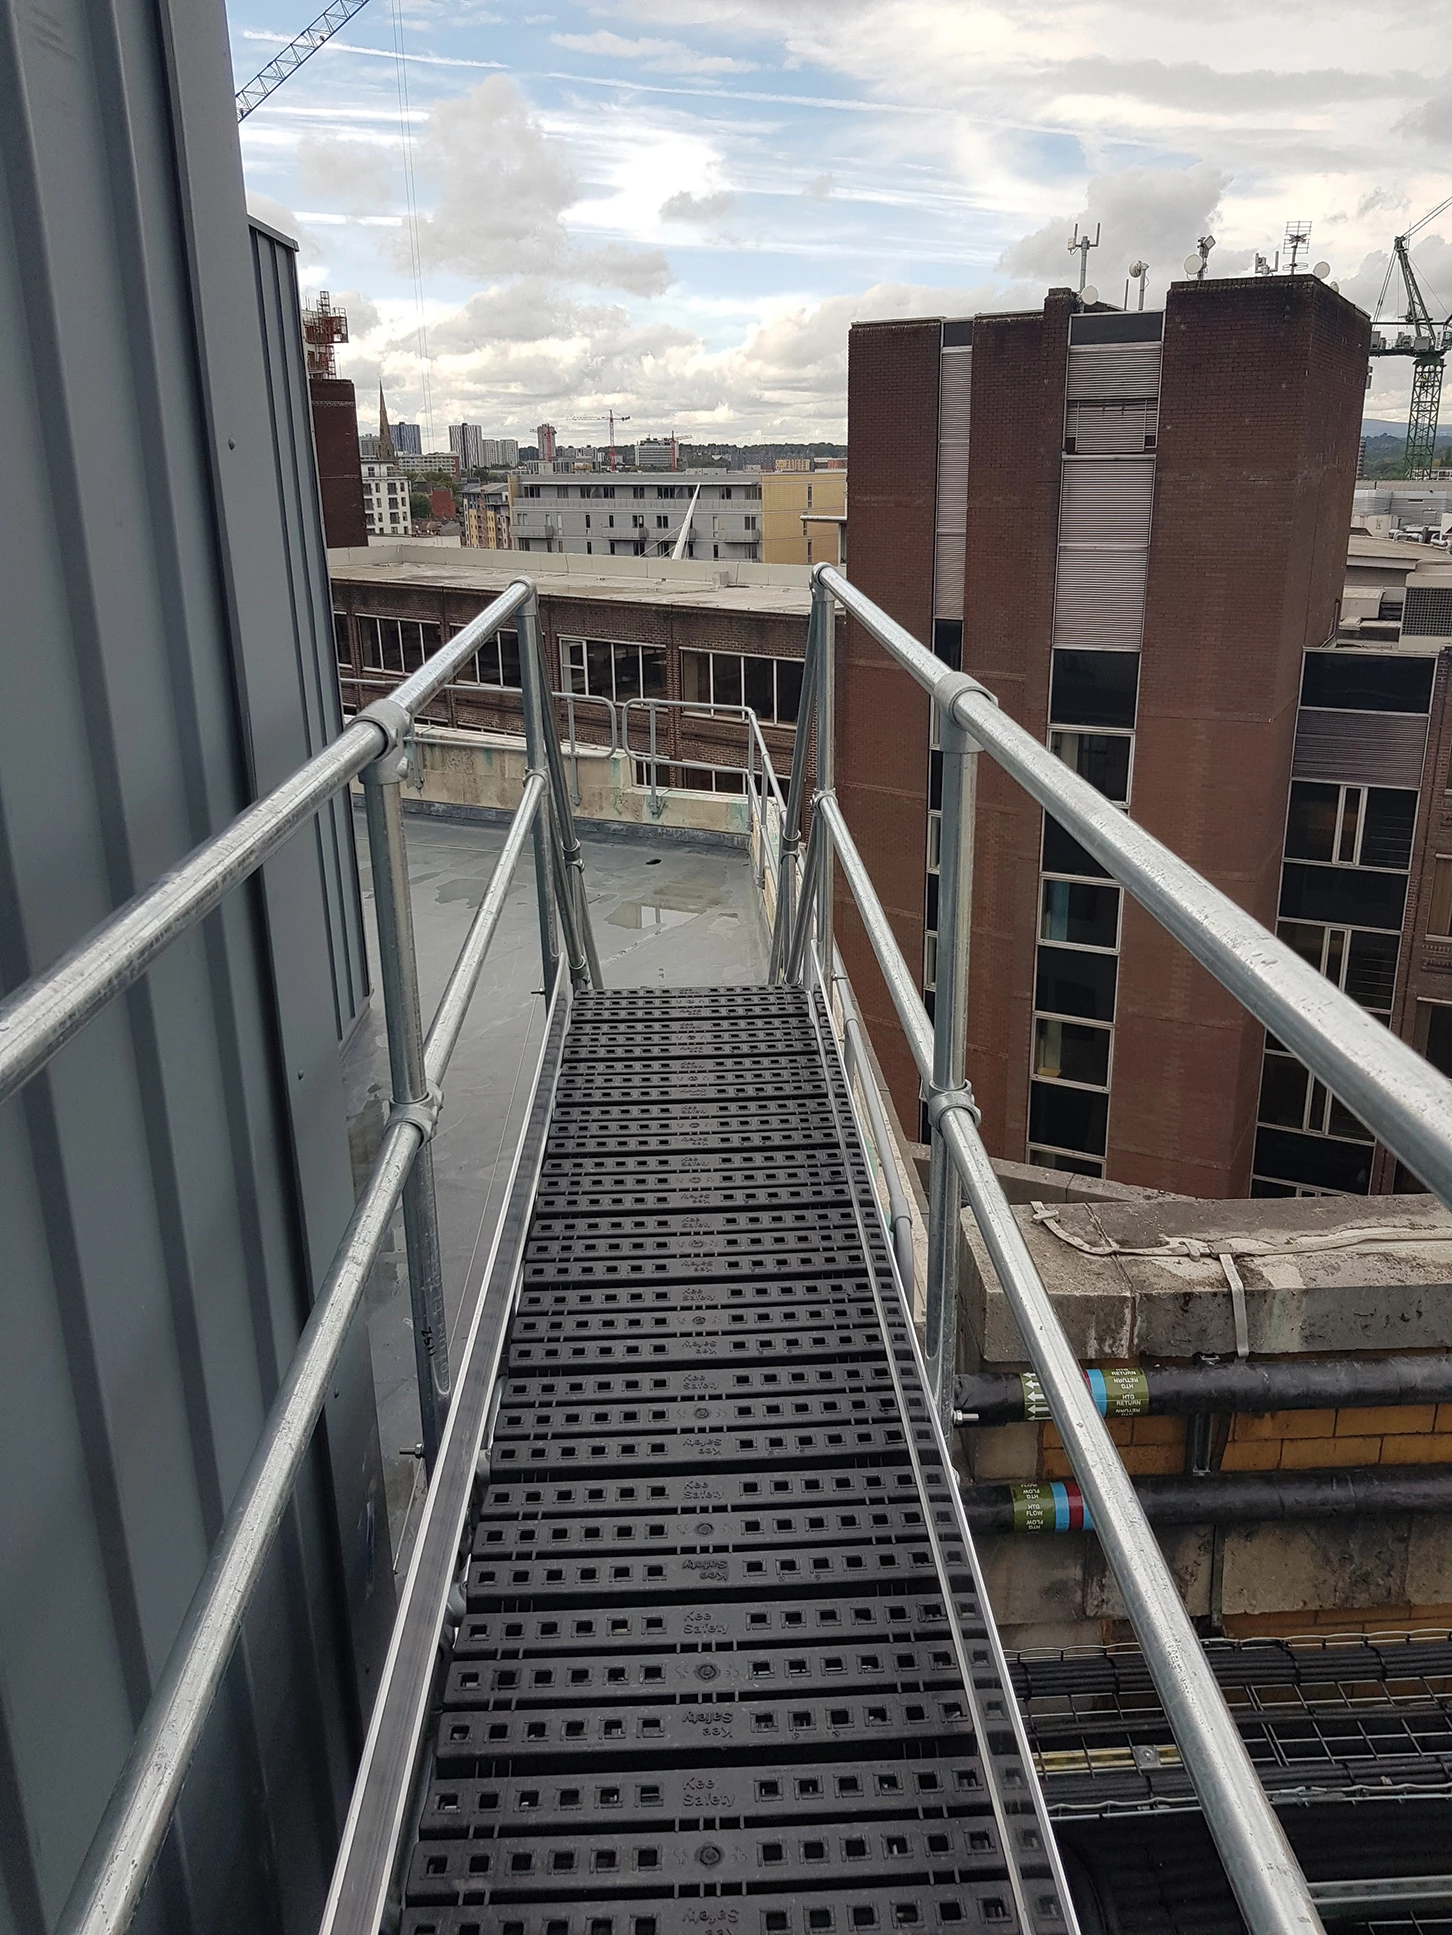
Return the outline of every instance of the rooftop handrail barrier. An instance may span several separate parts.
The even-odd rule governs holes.
[[[439,1116],[442,1083],[527,840],[532,838],[546,997],[564,968],[575,987],[601,984],[553,710],[544,701],[537,597],[532,582],[521,578],[387,696],[356,715],[341,736],[0,1005],[0,1102],[16,1091],[182,934],[198,923],[354,777],[363,776],[394,1102],[378,1152],[302,1333],[60,1919],[56,1935],[112,1935],[128,1926],[169,1827],[185,1777],[326,1399],[333,1371],[395,1209],[403,1200],[425,1455],[430,1466],[448,1415],[449,1380],[430,1145]],[[403,743],[419,713],[482,642],[519,613],[527,769],[521,801],[426,1035],[422,1027],[399,794],[408,766]]]
[[[1118,811],[1003,713],[980,682],[948,668],[831,566],[816,568],[806,688],[817,678],[830,689],[830,602],[839,603],[930,695],[939,709],[943,764],[937,999],[930,1024],[917,978],[908,968],[832,789],[830,746],[823,754],[799,909],[780,895],[772,972],[795,980],[809,966],[822,978],[831,947],[830,903],[820,900],[833,858],[841,865],[928,1095],[931,1130],[927,1363],[940,1416],[950,1411],[956,1344],[959,1190],[965,1194],[1043,1389],[1178,1746],[1242,1912],[1253,1935],[1305,1935],[1322,1927],[1316,1907],[1187,1615],[1180,1595],[992,1168],[963,1064],[973,851],[972,820],[977,755],[986,750],[1226,986],[1298,1053],[1447,1200],[1452,1179],[1452,1087],[1176,856]],[[782,831],[783,858],[796,848],[801,789],[796,768]],[[831,717],[819,704],[819,737]]]
[[[578,753],[573,714],[574,706],[597,706],[604,709],[609,721],[610,740],[604,748],[589,742],[587,750],[615,754],[621,751],[617,704],[614,700],[595,694],[552,689],[548,696],[565,710],[568,745],[564,748],[568,756],[575,757]],[[523,709],[523,687],[451,677],[442,689],[466,698],[477,695],[508,700]],[[395,677],[373,671],[357,672],[339,666],[339,676],[350,685],[374,689],[391,694],[399,682]],[[418,722],[427,726],[444,727],[448,721],[433,719]]]

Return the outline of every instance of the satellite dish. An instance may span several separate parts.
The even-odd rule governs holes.
[[[1091,307],[1099,303],[1099,293],[1095,285],[1087,285],[1080,292],[1080,299],[1082,304]]]
[[[1148,266],[1145,262],[1137,260],[1130,264],[1128,272],[1131,278],[1137,278],[1145,274]]]
[[[1330,280],[1328,286],[1332,292],[1339,293],[1339,282],[1335,280]]]
[[[1312,275],[1318,279],[1324,280],[1330,276],[1330,263],[1322,259],[1314,264],[1311,271]]]
[[[1192,253],[1184,259],[1183,267],[1186,273],[1192,275],[1197,274],[1203,266],[1201,258],[1198,253]]]

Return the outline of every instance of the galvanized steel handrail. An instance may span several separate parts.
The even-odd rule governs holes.
[[[133,984],[175,939],[216,907],[231,889],[250,876],[336,792],[396,742],[403,716],[414,717],[473,652],[533,596],[532,583],[521,578],[375,707],[357,715],[341,736],[100,925],[43,972],[0,1003],[0,1103],[9,1098],[122,990]]]
[[[609,718],[610,739],[608,747],[590,746],[590,750],[619,754],[621,750],[617,704],[602,695],[553,689],[548,696],[564,704],[569,733],[569,756],[576,757],[578,752],[571,708],[576,705],[592,705],[604,708]],[[476,694],[507,698],[523,704],[523,687],[451,678],[443,689],[465,696]],[[359,673],[339,667],[339,676],[351,685],[370,688],[390,695],[397,689],[397,680],[371,672]],[[445,722],[435,720],[422,723],[440,725]]]
[[[484,638],[521,611],[533,689],[541,685],[535,587],[520,579],[416,672],[355,720],[336,741],[0,1007],[0,1099],[23,1084],[110,999],[140,976],[166,945],[205,916],[351,778],[365,775],[395,1103],[374,1164],[313,1307],[57,1927],[58,1935],[112,1935],[128,1926],[168,1829],[190,1764],[322,1410],[334,1369],[393,1213],[404,1201],[416,1332],[426,1308],[431,1322],[442,1324],[435,1207],[428,1158],[444,1076],[527,838],[534,836],[546,992],[556,984],[557,958],[549,904],[552,874],[575,978],[599,980],[553,716],[537,703],[529,720],[529,768],[512,826],[425,1038],[419,1021],[398,790],[405,764],[400,746],[415,717]],[[429,1403],[448,1398],[447,1353],[438,1339],[442,1380],[436,1390],[420,1358],[420,1404],[427,1444],[444,1419]]]
[[[829,852],[842,867],[928,1096],[934,1156],[929,1221],[929,1365],[940,1403],[953,1380],[951,1321],[947,1303],[956,1302],[956,1192],[960,1183],[997,1271],[1243,1914],[1254,1935],[1311,1935],[1322,1926],[1303,1877],[1201,1647],[1130,1479],[1085,1383],[977,1130],[977,1112],[961,1064],[962,1000],[943,1001],[930,1020],[839,805],[830,788],[817,790],[802,900],[791,933],[779,935],[791,973],[800,973],[814,901],[828,868],[812,863]],[[1294,968],[1288,984],[1305,1007],[1325,982],[1010,721],[978,682],[947,668],[830,566],[813,572],[814,590],[831,594],[931,695],[945,715],[944,744],[961,771],[952,787],[944,776],[942,866],[952,869],[949,927],[939,934],[940,989],[944,973],[956,978],[960,998],[971,876],[972,752],[980,745],[1018,779],[1237,994],[1237,981],[1255,981],[1259,1005],[1246,1001],[1293,1043],[1319,1037],[1315,1026],[1286,1027],[1279,1005],[1289,998],[1279,969]],[[1449,1141],[1452,1088],[1434,1077],[1447,1127],[1431,1141]],[[1339,993],[1328,1011],[1338,1023],[1345,1008],[1359,1025],[1367,1018]],[[1374,1043],[1384,1052],[1399,1045],[1371,1023]],[[1407,1126],[1394,1106],[1378,1112]],[[1434,1093],[1431,1084],[1417,1085],[1413,1093]],[[1369,1070],[1380,1095],[1384,1078]]]
[[[1452,1208],[1452,1084],[1222,892],[1126,815],[1003,712],[980,682],[949,669],[830,566],[819,566],[814,576],[1006,772],[1063,825],[1209,972],[1291,1050],[1445,1203]]]

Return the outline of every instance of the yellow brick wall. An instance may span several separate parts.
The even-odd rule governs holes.
[[[1452,1463],[1452,1404],[1292,1411],[1234,1416],[1217,1467],[1223,1471],[1320,1470],[1360,1466]],[[1106,1420],[1132,1476],[1173,1476],[1185,1471],[1185,1419],[1176,1416]],[[1060,1439],[1052,1423],[1041,1427],[1038,1478],[1049,1480],[1073,1476]]]

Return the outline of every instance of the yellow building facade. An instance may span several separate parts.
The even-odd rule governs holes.
[[[804,515],[839,517],[846,513],[847,473],[845,469],[807,472],[764,472],[761,478],[762,504],[762,562],[805,565],[817,562],[837,562],[836,529],[830,525],[803,528]]]

